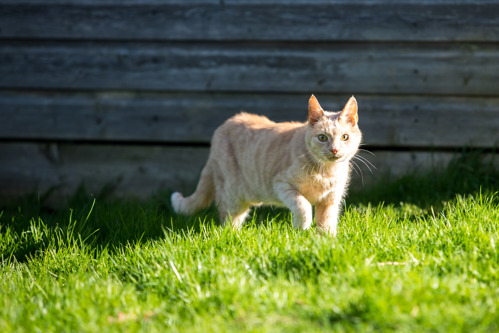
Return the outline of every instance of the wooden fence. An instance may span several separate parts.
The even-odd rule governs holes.
[[[376,158],[368,157],[378,169],[373,176],[364,170],[364,178],[372,178],[389,170],[396,174],[438,160],[448,160],[457,149],[466,146],[493,151],[499,142],[499,3],[495,1],[405,1],[400,3],[387,0],[342,1],[228,0],[124,0],[0,0],[0,198],[15,197],[36,190],[43,194],[50,190],[54,198],[66,197],[82,182],[93,193],[107,185],[118,195],[145,197],[160,189],[192,190],[207,157],[210,138],[215,128],[227,118],[241,110],[265,115],[277,121],[306,119],[308,97],[314,92],[326,109],[338,110],[352,94],[357,97],[365,147],[376,154]]]

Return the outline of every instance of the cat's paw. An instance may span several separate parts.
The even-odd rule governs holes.
[[[171,196],[171,202],[173,209],[175,213],[181,213],[181,201],[183,200],[183,196],[182,194],[178,192],[174,192]]]
[[[336,237],[337,235],[337,229],[334,227],[323,227],[317,226],[317,232],[322,235]]]

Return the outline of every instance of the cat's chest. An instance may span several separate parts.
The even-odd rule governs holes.
[[[333,177],[327,177],[320,175],[312,175],[304,179],[298,184],[298,190],[312,205],[322,200],[335,190],[337,186],[337,180]]]

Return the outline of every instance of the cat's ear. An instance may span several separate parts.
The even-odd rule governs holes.
[[[313,126],[320,119],[324,116],[324,112],[317,99],[314,95],[311,95],[308,106],[308,119],[309,125]]]
[[[340,115],[340,118],[346,121],[351,123],[353,127],[354,126],[358,123],[358,107],[357,102],[354,96],[352,96],[346,104],[342,111]]]

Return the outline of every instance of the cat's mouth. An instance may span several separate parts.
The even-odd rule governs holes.
[[[330,153],[332,154],[328,154],[326,157],[327,160],[333,162],[340,160],[343,156],[339,154],[334,154]]]

